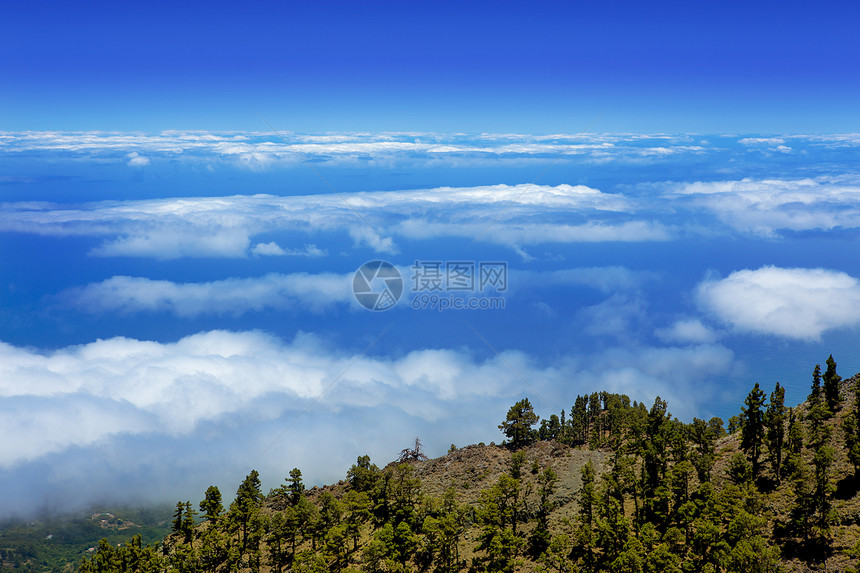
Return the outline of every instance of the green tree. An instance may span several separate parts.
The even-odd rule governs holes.
[[[592,429],[589,438],[589,444],[592,449],[596,448],[600,441],[602,436],[602,429],[600,413],[601,413],[600,394],[597,392],[593,392],[588,399],[588,418]]]
[[[524,543],[523,539],[507,528],[502,528],[495,525],[486,525],[482,531],[476,550],[484,552],[483,569],[488,572],[510,573],[514,571],[521,561],[518,557],[522,550]]]
[[[786,455],[784,467],[786,473],[791,479],[795,479],[803,464],[802,455],[804,440],[803,428],[795,413],[794,409],[790,407],[788,418],[788,429],[786,445]]]
[[[643,512],[641,518],[653,522],[661,529],[665,524],[665,520],[668,516],[668,490],[665,484],[666,473],[669,460],[669,450],[670,434],[672,430],[671,418],[668,412],[668,403],[658,396],[647,416],[646,427],[636,447],[642,459],[643,486],[642,484]]]
[[[809,407],[807,414],[807,419],[810,423],[810,436],[813,442],[820,442],[822,438],[821,433],[823,425],[823,421],[832,414],[828,410],[822,396],[821,383],[820,365],[816,364],[813,373],[813,379],[810,396],[808,397]]]
[[[185,510],[182,522],[182,532],[184,536],[184,542],[189,543],[193,542],[193,537],[195,524],[194,517],[197,513],[193,508],[191,502],[187,501],[185,504]]]
[[[571,442],[575,445],[586,443],[589,430],[589,422],[587,406],[588,406],[588,400],[587,396],[577,396],[575,403],[571,410],[570,419],[570,424]]]
[[[731,481],[736,485],[742,485],[750,482],[753,478],[753,472],[751,464],[745,456],[741,453],[737,452],[730,458],[727,473]]]
[[[279,573],[291,563],[292,554],[290,550],[289,533],[286,514],[292,511],[291,507],[287,511],[275,513],[269,522],[269,526],[267,540],[269,563],[273,570]]]
[[[595,511],[598,500],[595,485],[595,469],[591,460],[588,460],[586,464],[581,468],[581,475],[582,485],[579,493],[580,517],[581,523],[590,527],[594,521]]]
[[[727,430],[729,434],[733,434],[738,431],[741,430],[744,424],[744,418],[742,412],[741,414],[732,416],[729,419]]]
[[[551,533],[549,527],[549,516],[554,507],[551,498],[558,480],[558,476],[552,468],[547,468],[538,475],[538,486],[539,502],[537,512],[537,523],[532,533],[530,540],[530,551],[534,557],[538,557],[548,548],[551,537]]]
[[[183,526],[183,516],[185,508],[185,504],[182,502],[177,502],[175,510],[173,517],[172,526],[172,533],[181,533]]]
[[[198,552],[200,566],[204,571],[213,572],[230,568],[225,566],[231,559],[231,552],[230,543],[228,535],[220,526],[221,522],[220,520],[216,522],[210,522],[210,526],[201,532],[200,545]],[[232,553],[233,561],[236,557],[235,549]]]
[[[250,537],[256,537],[257,533],[254,529],[258,524],[256,519],[262,504],[263,496],[260,490],[260,484],[259,473],[253,469],[238,488],[235,500],[231,505],[230,512],[231,520],[236,524],[240,538],[240,555],[244,555],[249,549]]]
[[[361,531],[362,525],[369,521],[371,517],[371,501],[367,493],[362,491],[350,490],[343,496],[343,502],[346,513],[345,521],[347,526],[347,533],[353,541],[353,550],[357,550],[361,536]]]
[[[444,495],[440,505],[426,517],[422,526],[422,531],[426,538],[427,544],[434,549],[436,568],[440,573],[450,573],[459,569],[459,558],[458,543],[465,530],[465,511],[457,505],[455,489],[449,488]]]
[[[811,392],[809,396],[808,395],[808,400],[811,404],[821,400],[821,371],[820,364],[816,364],[814,368],[813,375],[813,379],[811,387]]]
[[[219,488],[213,485],[210,485],[205,492],[205,499],[199,503],[200,510],[204,513],[205,518],[208,522],[212,523],[216,522],[223,512],[222,497]]]
[[[829,428],[823,423],[827,418],[831,416],[831,412],[828,408],[822,395],[821,384],[820,366],[816,364],[813,375],[812,391],[808,399],[809,406],[806,417],[809,422],[810,430],[810,444],[815,450],[829,438]]]
[[[830,479],[830,474],[835,455],[835,450],[828,445],[821,445],[815,453],[813,460],[815,471],[815,479],[814,500],[816,513],[818,517],[817,525],[823,533],[829,531],[829,526],[835,517],[832,513],[830,499],[835,488]]]
[[[790,512],[789,529],[794,536],[802,540],[804,544],[808,543],[812,535],[816,505],[808,473],[801,465],[795,473],[793,484],[794,502]]]
[[[777,483],[781,483],[782,469],[783,448],[785,433],[786,409],[784,405],[784,401],[785,389],[777,382],[774,392],[771,393],[770,399],[765,416],[765,421],[767,428],[767,441],[768,449],[773,470]]]
[[[745,400],[746,407],[742,409],[745,418],[742,430],[742,439],[741,446],[751,463],[753,478],[757,478],[759,474],[759,462],[765,430],[764,415],[765,394],[757,382]]]
[[[514,447],[519,447],[525,445],[534,441],[536,434],[532,427],[539,421],[539,417],[534,413],[533,407],[527,398],[518,402],[509,409],[505,421],[499,425],[499,429],[508,437]]]
[[[848,459],[853,465],[855,476],[860,475],[860,377],[855,382],[854,394],[855,398],[852,411],[846,416],[843,422],[843,430],[845,434],[845,440],[848,451]]]
[[[573,570],[573,565],[569,556],[572,550],[572,544],[570,538],[565,533],[561,533],[552,537],[547,549],[541,556],[539,560],[541,564],[549,570],[558,573],[567,573]]]
[[[691,460],[696,470],[698,478],[700,482],[709,482],[711,477],[711,471],[714,465],[716,458],[716,441],[721,434],[722,430],[722,421],[718,417],[707,423],[703,420],[695,418],[689,428],[689,438],[693,446],[693,450]],[[714,420],[719,420],[719,426]]]
[[[524,449],[513,453],[511,457],[509,475],[515,479],[519,480],[522,476],[522,468],[526,461],[526,453]]]
[[[302,472],[297,468],[293,468],[289,473],[289,483],[287,488],[290,496],[290,502],[294,507],[303,494],[305,487],[302,480]]]
[[[829,411],[834,413],[839,409],[840,397],[840,386],[841,378],[836,372],[836,364],[831,354],[826,361],[827,368],[823,376],[823,381],[824,393]]]
[[[379,469],[376,465],[371,463],[371,459],[369,455],[358,456],[356,464],[352,465],[347,474],[347,479],[354,490],[362,492],[370,492],[374,487],[379,474]]]

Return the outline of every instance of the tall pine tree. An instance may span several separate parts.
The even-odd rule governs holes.
[[[744,416],[744,424],[742,428],[742,447],[746,453],[752,465],[753,478],[757,478],[759,474],[759,461],[765,432],[764,415],[765,395],[757,382],[745,400],[746,407],[742,409]]]
[[[777,381],[775,389],[771,394],[765,417],[767,428],[767,441],[770,458],[773,470],[777,483],[781,482],[782,469],[783,447],[785,435],[785,431],[786,409],[784,403],[785,390]]]
[[[523,446],[533,441],[536,437],[536,432],[531,427],[539,422],[539,418],[534,412],[533,407],[527,398],[518,402],[509,409],[505,421],[498,426],[511,441],[512,445],[515,447]]]
[[[836,364],[831,354],[826,361],[827,368],[823,376],[824,392],[828,408],[831,413],[835,413],[839,408],[840,396],[840,387],[841,378],[836,372]]]
[[[845,435],[846,445],[848,449],[848,457],[854,468],[855,476],[860,474],[860,376],[855,380],[854,391],[854,402],[852,411],[846,416],[843,424],[843,428]]]

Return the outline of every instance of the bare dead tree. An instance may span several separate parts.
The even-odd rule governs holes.
[[[413,447],[403,449],[400,453],[397,461],[400,463],[414,461],[421,461],[429,459],[422,451],[422,445],[418,437],[416,437]]]

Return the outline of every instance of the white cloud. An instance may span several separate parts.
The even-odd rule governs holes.
[[[265,243],[259,243],[254,246],[251,251],[254,255],[269,256],[284,256],[286,253],[275,241]]]
[[[155,432],[167,436],[187,435],[204,422],[218,421],[222,416],[256,412],[263,417],[277,416],[281,412],[257,412],[259,399],[287,401],[293,409],[319,397],[343,371],[337,391],[326,396],[326,408],[394,405],[412,415],[428,419],[448,416],[435,400],[508,394],[517,378],[499,358],[480,364],[458,351],[413,351],[398,361],[356,356],[332,350],[310,335],[301,335],[287,345],[263,333],[212,331],[184,338],[173,344],[117,338],[99,341],[43,355],[0,344],[0,403],[10,404],[27,402],[28,408],[11,407],[2,421],[7,432],[18,437],[0,450],[0,467],[7,467],[76,445],[84,446],[123,433]],[[398,395],[411,387],[429,400],[413,402]],[[33,420],[53,420],[50,424],[32,424]]]
[[[673,229],[657,221],[636,219],[637,204],[625,197],[582,186],[495,185],[463,188],[440,188],[385,192],[370,192],[279,197],[267,195],[182,198],[94,203],[75,208],[32,202],[11,203],[0,206],[0,230],[55,235],[86,235],[105,238],[90,253],[97,256],[126,256],[171,259],[183,257],[245,257],[251,254],[277,253],[276,247],[288,254],[302,254],[302,247],[268,243],[254,243],[252,238],[263,233],[281,231],[338,233],[346,231],[358,245],[365,245],[379,253],[397,253],[396,235],[411,239],[460,236],[492,242],[521,250],[523,246],[551,242],[660,241],[672,239]],[[319,249],[304,246],[307,255],[320,255]]]
[[[717,391],[715,385],[704,385],[700,381],[714,377],[725,376],[732,368],[734,356],[731,350],[719,344],[701,344],[682,347],[613,348],[590,358],[593,365],[587,372],[578,375],[588,375],[593,387],[605,388],[609,391],[628,394],[631,398],[650,404],[657,395],[667,400],[672,414],[688,422],[694,416],[706,416]]]
[[[128,165],[132,167],[142,167],[150,164],[150,160],[148,157],[142,156],[136,152],[132,152],[127,155],[128,159],[129,157]]]
[[[740,144],[753,146],[762,145],[780,145],[785,143],[785,138],[769,137],[747,137],[739,140]]]
[[[92,249],[89,253],[94,256],[111,257],[151,257],[164,260],[186,257],[212,257],[241,258],[247,254],[250,241],[249,234],[243,229],[217,229],[217,233],[209,234],[189,229],[168,229],[153,229],[137,234],[122,237],[109,241]]]
[[[551,224],[522,224],[509,221],[497,222],[490,221],[486,226],[476,228],[475,223],[436,223],[419,219],[410,219],[396,227],[396,232],[406,238],[419,239],[459,236],[510,246],[530,245],[550,243],[667,241],[673,238],[672,230],[659,222],[641,221],[630,221],[618,224],[597,222],[591,222],[579,225]]]
[[[305,310],[320,311],[335,305],[355,304],[352,292],[352,273],[345,275],[330,273],[313,274],[296,273],[292,274],[273,274],[251,278],[234,278],[202,283],[181,283],[137,277],[115,276],[98,283],[93,283],[61,293],[60,298],[85,311],[102,313],[107,312],[133,313],[138,312],[168,312],[184,317],[193,317],[203,314],[236,315],[268,309],[290,309],[298,306]]]
[[[287,274],[271,273],[260,277],[232,278],[207,282],[183,283],[139,277],[115,276],[103,281],[65,290],[56,297],[62,303],[90,313],[111,313],[166,312],[183,317],[194,317],[202,315],[226,315],[237,316],[250,312],[258,312],[269,309],[284,310],[295,308],[319,312],[338,306],[359,307],[352,292],[353,271],[345,274],[329,273],[297,273]],[[507,274],[510,290],[530,296],[535,290],[576,285],[590,287],[605,293],[636,290],[645,282],[655,279],[653,274],[640,271],[632,271],[624,267],[589,267],[537,272],[507,267]],[[399,268],[407,289],[402,298],[407,299],[414,271],[409,265]]]
[[[738,331],[772,335],[801,340],[818,340],[826,330],[860,326],[860,281],[846,273],[827,269],[787,268],[766,266],[753,270],[747,269],[733,272],[727,278],[703,281],[698,288],[698,298],[703,307]]]
[[[608,336],[627,341],[636,339],[641,324],[645,317],[645,310],[643,301],[637,297],[632,297],[625,293],[617,293],[598,304],[585,307],[579,312],[585,319],[586,324],[585,331],[592,336]]]
[[[15,438],[0,445],[0,486],[15,495],[18,510],[40,505],[51,495],[84,502],[101,497],[104,486],[119,481],[152,498],[200,496],[207,485],[226,478],[229,492],[251,466],[261,470],[265,482],[274,488],[291,467],[300,466],[310,481],[336,481],[358,455],[369,452],[379,464],[388,462],[418,434],[433,455],[440,455],[451,442],[501,441],[496,425],[514,400],[528,395],[542,415],[570,407],[577,394],[605,388],[649,402],[658,394],[671,401],[678,416],[695,415],[710,396],[689,390],[709,377],[721,375],[732,365],[732,352],[716,344],[677,348],[611,348],[597,355],[570,356],[552,365],[538,365],[522,352],[510,351],[481,361],[462,350],[440,349],[415,350],[397,358],[374,357],[332,347],[314,336],[301,334],[289,343],[260,332],[211,331],[189,336],[172,343],[113,338],[44,353],[0,343],[0,431]]]
[[[251,249],[251,253],[258,256],[294,256],[314,258],[326,256],[328,250],[321,249],[314,244],[306,244],[303,248],[289,249],[284,249],[273,241],[268,243],[258,243]]]
[[[668,327],[655,330],[656,336],[665,342],[687,344],[709,344],[714,343],[717,339],[717,334],[710,328],[705,325],[698,319],[686,319],[677,321]]]
[[[506,161],[538,160],[545,161],[561,157],[603,161],[640,161],[672,154],[699,154],[703,148],[691,144],[691,139],[685,135],[590,134],[538,136],[514,134],[360,133],[309,135],[257,132],[194,132],[166,131],[158,134],[102,132],[0,132],[0,154],[39,153],[76,160],[129,158],[129,165],[141,165],[152,156],[188,162],[218,162],[241,168],[256,170],[298,165],[303,159],[350,164],[389,164],[393,162],[428,165],[443,161],[480,163]]]
[[[860,182],[850,177],[824,178],[812,179],[781,180],[777,179],[700,182],[677,186],[669,195],[681,205],[708,210],[727,226],[741,232],[773,236],[784,230],[799,231],[818,229],[827,230],[838,228],[855,229],[860,223]]]
[[[383,237],[376,229],[363,225],[354,225],[349,227],[349,234],[357,244],[367,245],[375,251],[379,253],[396,254],[399,250],[391,237]]]

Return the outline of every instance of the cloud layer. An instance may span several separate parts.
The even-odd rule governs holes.
[[[306,135],[286,132],[278,134],[270,132],[196,132],[167,131],[156,134],[95,132],[0,132],[0,155],[24,156],[43,153],[74,160],[122,160],[132,167],[142,167],[161,161],[177,161],[202,164],[223,163],[244,169],[257,170],[294,166],[305,161],[319,161],[329,163],[385,166],[393,161],[414,165],[431,165],[441,162],[469,163],[473,164],[555,159],[563,157],[588,161],[647,161],[677,155],[701,153],[706,149],[692,137],[683,135],[593,134],[560,134],[539,136],[519,134],[357,133]]]
[[[288,343],[261,332],[207,331],[171,343],[115,338],[43,353],[0,343],[0,431],[16,437],[0,446],[0,484],[10,484],[48,463],[51,470],[37,478],[42,485],[87,491],[87,483],[116,480],[122,474],[140,473],[152,482],[142,493],[158,497],[153,484],[171,483],[204,490],[206,480],[229,476],[236,480],[253,465],[283,476],[294,464],[309,468],[310,479],[336,480],[363,448],[391,457],[419,431],[433,453],[440,453],[452,440],[501,440],[494,428],[512,401],[528,394],[540,412],[550,413],[571,406],[574,395],[597,388],[626,392],[636,399],[650,401],[657,393],[676,402],[678,416],[690,415],[700,404],[682,398],[693,384],[728,371],[733,360],[732,352],[718,345],[608,350],[596,357],[569,357],[557,364],[540,366],[523,353],[510,351],[481,361],[461,350],[439,349],[415,350],[397,358],[381,358],[333,348],[312,335],[301,334]],[[32,493],[0,513],[34,502]],[[146,451],[135,457],[130,451],[145,445]],[[317,440],[328,445],[322,449],[311,446]]]
[[[245,257],[250,254],[263,255],[300,254],[318,257],[322,250],[306,243],[286,247],[270,241],[253,244],[253,237],[266,232],[324,232],[335,234],[346,231],[356,244],[366,245],[380,253],[397,253],[394,237],[417,239],[464,236],[509,246],[543,243],[661,241],[670,238],[670,230],[664,225],[635,217],[636,205],[630,199],[583,186],[547,186],[530,184],[453,188],[449,187],[390,192],[369,192],[281,197],[268,195],[163,199],[96,203],[72,207],[40,203],[22,202],[3,205],[0,230],[60,236],[72,235],[104,237],[104,241],[90,252],[96,256],[125,256],[170,259],[185,257]]]
[[[248,312],[267,310],[288,310],[298,305],[304,310],[319,311],[329,306],[355,304],[351,288],[353,274],[343,275],[331,273],[310,274],[306,273],[282,274],[271,273],[262,277],[227,279],[202,283],[179,283],[163,280],[154,280],[142,277],[115,276],[98,283],[93,283],[66,291],[59,298],[87,312],[102,313],[166,312],[182,317],[193,317],[203,314],[239,316]]]
[[[703,307],[738,331],[779,336],[801,340],[818,340],[826,330],[860,326],[860,280],[843,272],[824,269],[765,267],[753,270],[746,269],[734,272],[724,279],[707,280],[698,286],[698,298]]]
[[[735,235],[777,238],[786,234],[813,231],[856,232],[860,226],[860,178],[846,175],[820,178],[741,180],[654,184],[625,193],[610,193],[582,185],[496,185],[291,196],[241,195],[99,202],[73,206],[30,201],[0,204],[0,231],[100,238],[101,242],[90,250],[90,255],[106,257],[143,257],[167,260],[187,257],[324,256],[328,252],[310,239],[340,242],[347,236],[353,244],[386,255],[398,254],[404,241],[461,238],[508,247],[529,261],[525,247],[553,244],[663,242],[699,236]],[[271,240],[271,233],[287,234],[290,239]]]
[[[773,237],[784,231],[856,229],[860,226],[860,184],[855,177],[824,177],[815,179],[800,179],[794,180],[776,179],[700,182],[676,186],[670,195],[691,209],[702,208],[713,214],[725,225],[737,231]]]

